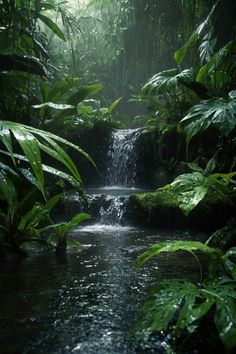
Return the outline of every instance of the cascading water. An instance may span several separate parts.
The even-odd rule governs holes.
[[[117,129],[112,131],[111,142],[110,147],[108,153],[108,165],[107,174],[105,179],[107,186],[131,187],[135,187],[135,180],[137,173],[137,159],[136,144],[137,140],[140,135],[140,129]]]
[[[137,164],[138,158],[136,146],[140,133],[140,129],[116,129],[111,132],[110,145],[107,158],[108,162],[107,175],[106,173],[105,180],[106,185],[105,187],[88,191],[89,207],[89,211],[92,215],[96,214],[96,218],[100,225],[125,225],[125,214],[126,206],[129,196],[135,189],[135,182],[137,174]]]

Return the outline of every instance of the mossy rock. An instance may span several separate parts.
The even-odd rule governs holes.
[[[232,205],[218,195],[213,193],[210,193],[186,216],[178,204],[176,196],[171,190],[158,190],[157,191],[143,194],[134,194],[130,196],[128,210],[128,219],[136,224],[162,228],[169,229],[177,228],[182,229],[193,229],[198,230],[213,231],[224,226],[229,219],[234,216],[235,211]]]
[[[169,191],[156,191],[151,193],[138,194],[134,194],[130,197],[129,204],[130,216],[136,223],[151,226],[165,227],[170,228],[178,226],[185,222],[185,216],[179,207],[176,198],[174,194]]]

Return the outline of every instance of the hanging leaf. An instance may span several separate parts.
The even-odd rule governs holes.
[[[10,215],[11,215],[11,218],[13,218],[17,205],[17,193],[14,185],[12,181],[7,175],[5,171],[1,170],[0,171],[0,194],[4,200],[8,203]]]
[[[141,312],[141,318],[137,327],[142,332],[144,336],[171,329],[173,334],[172,341],[186,334],[186,332],[193,333],[199,325],[200,321],[212,308],[215,313],[214,320],[221,340],[227,353],[231,352],[236,346],[236,297],[235,282],[223,283],[215,279],[210,281],[199,288],[195,285],[189,282],[174,280],[170,280],[159,282],[154,296],[149,300],[145,302]]]
[[[2,71],[6,71],[17,70],[37,75],[42,76],[47,76],[47,70],[40,62],[38,58],[26,56],[21,56],[14,54],[0,54],[0,72]]]
[[[39,19],[50,29],[61,39],[64,41],[66,41],[65,35],[64,34],[60,28],[59,28],[57,24],[48,17],[39,13],[38,16]]]
[[[143,95],[159,95],[165,93],[171,92],[174,90],[176,90],[183,81],[187,83],[190,82],[194,81],[195,75],[195,73],[193,69],[188,69],[184,70],[180,73],[178,69],[171,69],[169,70],[163,71],[153,76],[143,87],[141,91],[142,96]]]
[[[50,88],[47,84],[47,94],[45,98],[45,101],[50,101],[52,100],[56,102],[63,97],[63,95],[67,94],[69,91],[71,89],[77,85],[80,80],[79,78],[67,77],[66,77],[59,80],[54,84],[52,88]]]
[[[41,156],[39,146],[37,141],[33,135],[27,131],[23,126],[19,127],[18,125],[17,129],[12,128],[11,131],[21,147],[25,155],[28,160],[36,178],[39,189],[43,194],[44,192],[44,179],[42,167]]]
[[[13,157],[11,158],[25,161],[29,163],[33,172],[35,179],[30,176],[27,179],[37,186],[42,193],[44,188],[44,180],[43,171],[46,171],[60,177],[65,179],[74,186],[81,188],[81,177],[74,163],[66,152],[61,147],[58,143],[61,143],[75,149],[85,157],[95,166],[94,162],[84,151],[74,144],[49,132],[42,131],[38,129],[18,123],[7,121],[0,121],[0,141],[2,141],[7,150],[0,150],[0,152]],[[46,153],[62,163],[70,172],[71,176],[68,174],[48,166],[42,164],[41,159],[40,150],[42,150]],[[21,148],[25,155],[16,154],[12,152],[12,141],[13,137],[17,140]],[[13,136],[9,133],[10,131]]]
[[[217,128],[221,133],[223,135],[227,136],[234,128],[236,124],[236,99],[234,95],[234,91],[230,91],[228,99],[218,98],[211,99],[203,101],[199,104],[194,106],[189,110],[187,115],[181,120],[181,125],[182,125],[187,136],[187,142],[189,143],[192,138],[197,134],[201,133],[211,126],[211,125]]]
[[[182,63],[187,52],[189,48],[197,42],[205,32],[205,31],[209,29],[209,26],[211,22],[213,14],[214,14],[216,8],[220,2],[220,0],[217,1],[217,2],[212,8],[206,19],[202,22],[192,34],[185,44],[175,52],[174,57],[174,58],[178,65]]]
[[[122,99],[122,97],[119,98],[112,102],[108,108],[109,113],[113,113],[111,112],[115,109]]]
[[[100,91],[103,87],[103,85],[101,84],[96,84],[92,85],[84,86],[78,89],[78,91],[68,98],[66,103],[72,105],[76,105],[82,101],[89,96],[95,94]]]
[[[165,252],[172,253],[180,250],[182,251],[186,251],[191,253],[194,251],[201,251],[208,254],[218,254],[216,250],[215,249],[210,247],[205,244],[198,241],[185,241],[181,240],[183,241],[176,241],[159,243],[151,246],[148,250],[140,255],[135,262],[135,266],[138,267],[142,266],[145,263],[152,258],[159,255],[160,253]]]

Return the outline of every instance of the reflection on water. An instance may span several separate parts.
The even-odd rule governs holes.
[[[69,249],[67,256],[57,257],[52,253],[39,252],[32,255],[19,264],[0,266],[0,353],[72,353],[95,354],[126,354],[159,353],[163,352],[161,344],[158,340],[150,345],[141,342],[129,334],[129,330],[137,320],[137,314],[150,287],[159,279],[168,276],[183,277],[190,273],[197,280],[198,272],[194,259],[187,255],[183,258],[180,254],[160,257],[138,271],[133,268],[133,263],[139,253],[145,250],[147,246],[162,240],[183,238],[187,239],[191,236],[187,233],[158,233],[150,231],[105,225],[95,225],[76,229],[73,234],[83,245],[83,250]]]

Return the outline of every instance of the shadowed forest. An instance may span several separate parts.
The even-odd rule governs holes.
[[[0,353],[4,353],[163,354],[235,353],[236,347],[236,52],[236,3],[231,0],[67,0],[0,0],[0,307]]]

